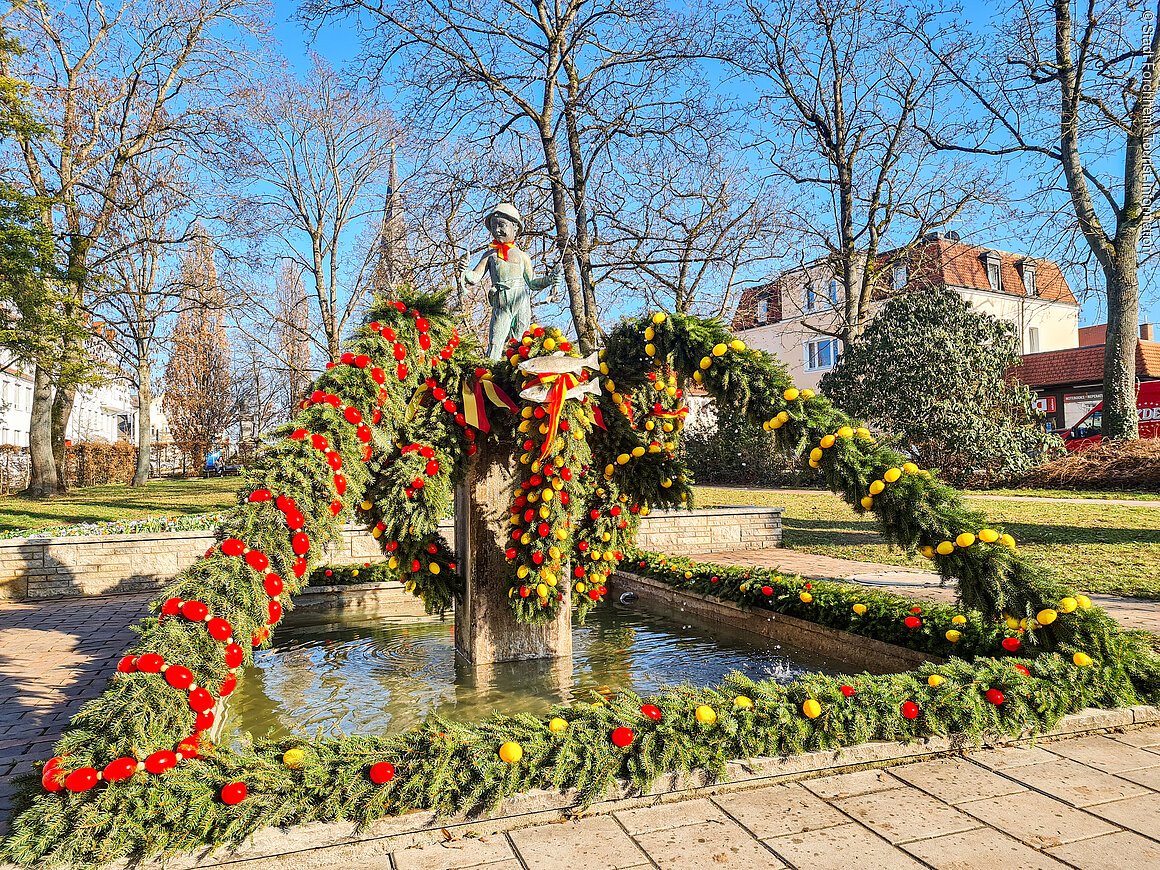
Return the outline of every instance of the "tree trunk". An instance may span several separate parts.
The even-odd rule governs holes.
[[[1104,369],[1102,436],[1112,439],[1139,439],[1139,422],[1136,404],[1136,355],[1138,342],[1139,286],[1135,247],[1120,246],[1120,251],[1104,270],[1108,305],[1108,318],[1105,348]]]
[[[58,467],[53,453],[51,437],[52,385],[50,375],[37,365],[34,371],[34,386],[29,435],[31,469],[29,486],[24,495],[33,498],[49,498],[57,493],[59,486]]]
[[[540,130],[547,172],[552,191],[554,220],[557,240],[569,298],[570,309],[582,352],[586,353],[595,349],[597,339],[594,314],[588,312],[586,298],[575,259],[568,256],[571,233],[568,212],[569,193],[564,180],[555,140],[551,130]]]
[[[575,254],[578,268],[585,320],[583,327],[577,324],[583,350],[587,351],[595,348],[599,328],[598,313],[591,262],[591,241],[588,224],[589,214],[587,202],[586,169],[581,148],[579,125],[574,104],[571,100],[579,88],[571,74],[570,100],[564,106],[565,126],[569,149],[575,224]],[[586,344],[583,335],[591,335],[591,342]]]
[[[75,400],[76,387],[70,387],[63,389],[57,389],[52,401],[50,420],[51,448],[58,471],[57,487],[56,492],[61,495],[67,492],[64,475],[65,463],[65,446],[67,426]]]
[[[138,354],[137,369],[138,427],[137,445],[138,449],[136,468],[130,485],[137,487],[146,485],[150,477],[152,440],[151,423],[151,366],[147,348]]]

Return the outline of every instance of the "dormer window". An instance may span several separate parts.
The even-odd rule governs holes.
[[[990,290],[997,292],[1002,292],[1002,285],[1000,263],[1000,259],[997,253],[988,251],[984,256],[987,277]]]
[[[907,283],[907,268],[905,263],[899,263],[894,265],[893,270],[893,287],[896,291],[904,289]]]
[[[836,278],[832,278],[829,287],[830,302],[836,307],[841,304],[841,282]]]
[[[1028,260],[1024,260],[1021,265],[1021,269],[1023,281],[1027,296],[1039,296],[1036,281],[1036,266],[1034,262]]]
[[[764,324],[768,322],[769,316],[769,301],[767,297],[759,299],[757,307],[757,324]]]

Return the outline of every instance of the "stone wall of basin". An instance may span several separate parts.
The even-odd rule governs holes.
[[[0,541],[0,599],[14,600],[43,599],[155,591],[213,546],[216,538],[211,530],[144,534],[46,538],[31,537]],[[688,511],[655,511],[643,520],[638,541],[643,549],[661,551],[676,555],[746,548],[772,547],[781,545],[781,509],[736,507]],[[330,563],[379,562],[383,557],[377,542],[362,527],[347,526],[340,545],[329,553]],[[453,523],[450,519],[440,525],[447,540],[454,543]]]

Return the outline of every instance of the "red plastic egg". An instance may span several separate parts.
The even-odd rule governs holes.
[[[389,762],[377,762],[369,768],[368,775],[372,782],[379,785],[385,784],[389,782],[394,778],[395,772],[395,768],[393,764]]]

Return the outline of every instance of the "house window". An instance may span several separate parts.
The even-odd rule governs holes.
[[[764,324],[768,322],[769,314],[769,301],[767,298],[763,298],[758,301],[757,314],[757,320],[758,324]]]
[[[804,298],[804,313],[811,313],[817,310],[817,299],[818,295],[812,279],[805,285]]]
[[[1038,353],[1040,349],[1039,336],[1039,329],[1036,327],[1030,327],[1028,330],[1028,337],[1029,353]]]
[[[1038,295],[1036,285],[1035,276],[1036,278],[1035,269],[1025,265],[1023,271],[1023,278],[1027,295],[1032,296]]]
[[[1001,282],[1000,263],[998,257],[988,256],[986,263],[987,276],[990,289],[996,292],[1001,292]]]
[[[832,369],[836,363],[839,355],[839,339],[819,339],[807,342],[805,350],[805,361],[807,370],[811,371],[826,370]]]
[[[896,264],[893,268],[893,288],[896,290],[901,290],[905,288],[907,281],[907,268],[905,264]]]
[[[841,283],[835,278],[830,280],[829,290],[830,300],[833,305],[836,306],[840,304],[841,294]]]

